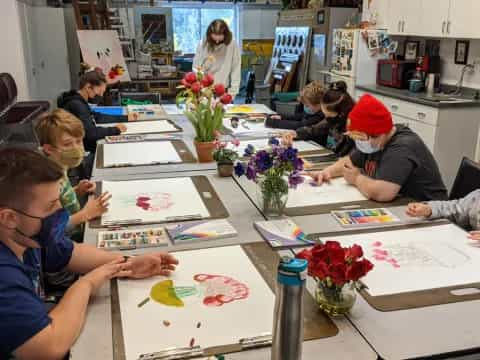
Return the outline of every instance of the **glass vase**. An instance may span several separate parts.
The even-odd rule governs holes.
[[[329,315],[334,316],[344,315],[349,312],[355,303],[357,295],[354,282],[349,282],[340,288],[336,287],[328,287],[318,281],[316,292],[316,300],[322,310]]]
[[[260,180],[259,180],[257,189],[260,206],[264,215],[268,217],[279,217],[283,216],[288,198],[289,187],[287,182],[282,176],[266,176]]]

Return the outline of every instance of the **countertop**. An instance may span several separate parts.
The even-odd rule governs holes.
[[[399,89],[375,85],[357,85],[356,89],[390,97],[423,105],[438,108],[453,108],[476,107],[480,107],[480,100],[476,100],[467,102],[442,102],[432,101],[422,98],[426,96],[426,93],[412,93],[407,90],[403,89]],[[473,95],[468,96],[463,97],[467,99],[472,99]]]

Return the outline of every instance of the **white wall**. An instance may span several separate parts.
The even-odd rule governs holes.
[[[362,17],[362,21],[370,21],[373,15],[377,14],[376,24],[376,28],[380,29],[382,28],[386,28],[386,17],[388,13],[388,0],[371,0],[370,5],[368,0],[364,0],[363,2]],[[401,1],[403,0],[396,0]]]
[[[455,85],[459,79],[463,65],[456,65],[454,62],[454,57],[456,41],[455,39],[442,39],[440,43],[440,55],[442,59],[442,77],[441,81],[442,83]],[[475,68],[475,72],[471,73],[467,72],[464,78],[463,86],[480,89],[480,67],[478,64]],[[480,59],[480,40],[470,40],[470,44],[468,62],[473,64],[476,59]]]
[[[2,0],[0,16],[0,49],[2,49],[2,54],[0,57],[0,72],[9,72],[15,79],[18,90],[18,100],[26,100],[30,99],[26,70],[21,21],[19,14],[19,5],[16,0]]]

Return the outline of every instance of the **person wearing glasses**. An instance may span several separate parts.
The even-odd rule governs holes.
[[[226,22],[217,18],[208,26],[205,39],[201,40],[198,46],[193,62],[193,69],[201,69],[202,72],[212,74],[216,83],[221,83],[228,89],[228,93],[234,97],[239,93],[241,74],[241,62],[240,51]]]
[[[447,200],[447,191],[440,174],[438,166],[432,154],[425,144],[418,135],[405,126],[393,124],[392,115],[384,105],[374,97],[367,94],[362,97],[350,113],[347,125],[347,135],[355,141],[355,149],[347,156],[342,158],[322,171],[310,173],[319,185],[334,178],[343,176],[348,183],[355,186],[369,199],[380,202],[389,202],[394,200],[399,194],[420,201]]]

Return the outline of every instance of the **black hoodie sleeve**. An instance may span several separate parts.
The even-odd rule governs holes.
[[[283,129],[296,130],[305,127],[314,125],[318,123],[325,118],[324,117],[323,113],[319,113],[311,115],[305,115],[297,116],[285,119],[276,120],[269,117],[266,120],[265,125],[266,127]]]
[[[298,140],[312,140],[323,146],[326,146],[327,140],[329,133],[329,123],[325,119],[310,126],[305,126],[297,129],[296,131]]]
[[[128,117],[126,116],[110,115],[102,114],[94,111],[91,113],[93,113],[96,123],[100,124],[115,123],[128,122]]]
[[[111,136],[118,135],[122,132],[116,127],[100,127],[96,126],[93,116],[88,106],[78,101],[70,101],[65,107],[66,111],[67,110],[79,118],[82,122],[84,126],[85,134],[84,143],[87,150],[91,151],[95,151],[96,147],[96,142],[103,139],[107,136]]]

